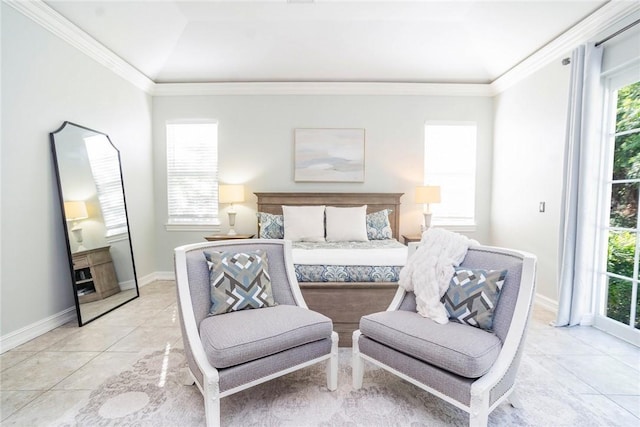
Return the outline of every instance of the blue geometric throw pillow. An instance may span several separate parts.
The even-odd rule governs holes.
[[[272,239],[284,239],[284,222],[283,215],[277,215],[261,212],[257,212],[258,219],[259,223],[259,238]]]
[[[493,270],[469,269],[462,267],[456,267],[448,289],[442,299],[450,318],[455,321],[480,328],[488,331],[492,331],[494,309],[497,305],[507,272],[507,270]]]
[[[276,305],[273,296],[271,282],[268,270],[268,261],[266,252],[262,249],[250,252],[231,252],[205,251],[204,254],[209,268],[211,305],[209,315],[216,315],[246,309],[268,307]]]
[[[393,211],[389,209],[385,209],[380,211],[366,215],[367,236],[369,240],[378,240],[391,239],[393,238],[391,226],[388,217],[388,215]]]

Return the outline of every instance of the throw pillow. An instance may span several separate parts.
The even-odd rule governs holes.
[[[326,220],[326,240],[331,242],[348,241],[368,241],[366,221],[366,213],[367,205],[359,207],[335,207],[327,206],[325,210]]]
[[[366,215],[367,236],[369,240],[377,240],[392,239],[393,237],[392,231],[388,216],[392,211],[389,209],[385,209],[380,211]]]
[[[271,282],[268,270],[268,258],[265,250],[257,250],[252,252],[212,251],[203,252],[209,268],[211,308],[208,315],[216,315],[246,309],[267,307],[276,305],[273,296]]]
[[[508,270],[495,270],[469,269],[462,267],[456,267],[448,289],[442,299],[450,318],[461,323],[477,327],[488,331],[492,331],[494,309],[498,302],[501,290]]]
[[[295,241],[325,242],[325,228],[324,223],[325,205],[320,206],[282,206],[284,225],[284,238],[288,240]]]
[[[276,215],[268,213],[261,212],[257,212],[257,215],[259,223],[259,238],[272,239],[284,239],[284,224],[283,215]]]

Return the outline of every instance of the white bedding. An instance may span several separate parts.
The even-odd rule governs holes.
[[[367,242],[343,242],[321,243],[294,242],[292,251],[293,263],[297,265],[331,265],[354,266],[404,266],[407,259],[407,247],[394,240],[380,240]]]

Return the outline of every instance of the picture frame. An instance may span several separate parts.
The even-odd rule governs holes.
[[[294,182],[364,182],[365,148],[365,129],[351,128],[317,129],[309,128],[294,129]]]

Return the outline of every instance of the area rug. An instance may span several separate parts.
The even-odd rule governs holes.
[[[434,426],[468,426],[467,414],[383,370],[366,365],[363,389],[354,390],[351,385],[350,349],[339,349],[339,388],[334,392],[327,391],[324,364],[316,365],[221,399],[221,417],[223,426]],[[58,425],[67,427],[76,426],[200,426],[205,425],[203,399],[196,386],[184,386],[181,382],[182,368],[186,366],[183,349],[174,349],[148,354],[136,362],[132,368],[108,379],[89,396],[88,403]],[[555,381],[541,364],[525,356],[522,362],[518,380],[522,408],[516,409],[507,404],[500,405],[490,416],[489,425],[583,426],[600,425],[597,414],[590,411],[578,396],[572,396],[559,381]]]

